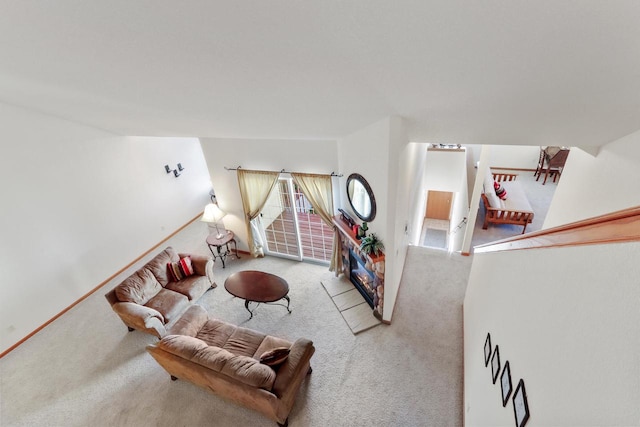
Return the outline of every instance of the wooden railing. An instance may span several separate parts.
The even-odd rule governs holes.
[[[474,247],[474,253],[484,253],[511,250],[517,250],[595,244],[618,243],[636,241],[640,241],[640,206],[638,206],[552,228],[525,234]]]

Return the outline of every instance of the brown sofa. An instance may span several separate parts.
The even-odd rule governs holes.
[[[131,331],[135,329],[154,335],[160,338],[166,335],[167,328],[174,324],[185,311],[209,289],[216,287],[213,278],[213,259],[209,257],[184,254],[178,254],[172,247],[168,247],[105,295],[114,310]],[[186,256],[190,257],[194,274],[177,281],[173,281],[167,264],[177,262]]]
[[[483,191],[481,196],[485,209],[485,216],[482,228],[486,230],[489,224],[506,224],[523,225],[522,233],[524,234],[529,223],[531,223],[534,217],[534,213],[526,195],[519,182],[516,181],[517,174],[503,173],[494,173],[488,170],[483,185]],[[506,200],[501,200],[497,195],[494,188],[494,181],[500,183],[507,193]]]
[[[211,318],[202,307],[195,305],[187,310],[181,318],[157,344],[148,346],[147,350],[170,375],[173,380],[178,378],[189,381],[218,395],[260,412],[276,422],[281,426],[286,426],[297,393],[307,374],[311,372],[310,361],[315,349],[311,340],[301,338],[292,343],[286,340],[267,335]],[[283,363],[272,368],[258,361],[263,353],[279,347],[290,347],[290,353]]]

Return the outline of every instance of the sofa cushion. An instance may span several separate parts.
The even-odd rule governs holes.
[[[149,300],[144,306],[154,309],[161,313],[167,324],[178,318],[186,309],[189,304],[189,301],[187,297],[179,293],[169,290],[161,288],[157,295]]]
[[[524,191],[520,185],[517,181],[509,181],[501,183],[509,194],[509,198],[507,200],[501,201],[501,208],[508,210],[534,212],[527,197]]]
[[[486,196],[490,206],[494,208],[500,208],[500,200],[495,191],[494,185],[494,181],[493,176],[490,170],[488,168],[485,178],[483,182],[483,192]]]
[[[229,338],[235,331],[237,328],[236,326],[216,319],[208,319],[195,336],[210,345],[220,347],[222,348]]]
[[[250,329],[240,327],[215,319],[209,319],[196,335],[197,338],[202,340],[208,344],[222,348],[234,354],[246,356],[254,358],[254,356],[266,337],[266,335]]]
[[[170,353],[225,375],[250,386],[271,390],[276,377],[275,371],[269,367],[260,363],[253,358],[234,354],[217,346],[210,346],[198,338],[180,335],[168,335],[158,343],[158,347]]]
[[[211,285],[210,281],[205,276],[193,275],[183,279],[178,282],[169,282],[165,288],[185,295],[191,301],[196,300],[202,296]]]
[[[172,262],[176,262],[180,259],[177,252],[171,247],[168,247],[158,254],[144,266],[149,269],[157,279],[158,281],[164,288],[171,280],[167,266],[168,263]]]
[[[222,347],[223,348],[235,354],[251,357],[253,357],[259,347],[265,338],[266,335],[250,329],[238,327],[231,335]]]
[[[119,301],[124,302],[130,302],[144,305],[151,299],[159,293],[162,287],[151,271],[146,268],[142,268],[130,276],[117,286],[115,290],[116,295]]]

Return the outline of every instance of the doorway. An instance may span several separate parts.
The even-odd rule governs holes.
[[[422,246],[437,247],[437,248],[448,249],[450,228],[451,212],[454,196],[454,192],[428,190],[426,208],[421,239]]]

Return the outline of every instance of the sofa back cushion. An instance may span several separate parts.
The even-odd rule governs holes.
[[[487,198],[490,206],[494,208],[501,208],[500,200],[496,193],[494,185],[494,180],[493,175],[490,169],[487,169],[487,174],[486,172],[485,178],[483,182],[483,192]]]
[[[208,320],[208,313],[201,305],[191,305],[180,318],[168,331],[168,335],[186,335],[195,337]]]
[[[270,390],[274,383],[276,376],[275,370],[250,357],[234,354],[219,347],[207,345],[204,341],[194,337],[179,335],[167,335],[157,345],[160,349],[227,376],[250,386]]]
[[[127,278],[115,288],[116,295],[121,302],[130,302],[142,305],[146,304],[149,300],[159,293],[162,287],[151,271],[146,268],[142,268]]]
[[[145,265],[144,267],[151,271],[157,279],[161,286],[165,286],[172,280],[168,268],[168,263],[178,262],[180,259],[177,252],[171,247],[168,247],[158,254]]]

